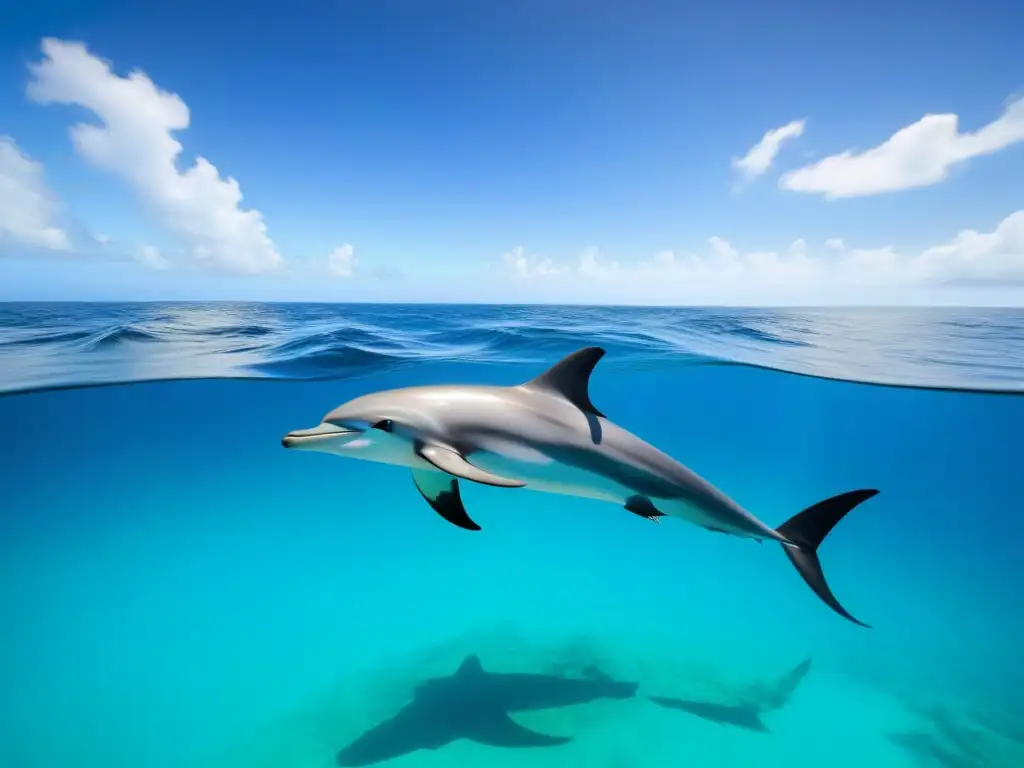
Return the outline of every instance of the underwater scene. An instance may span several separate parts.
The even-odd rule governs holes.
[[[4,443],[0,500],[0,740],[3,765],[20,768],[327,768],[334,765],[635,768],[643,767],[1024,766],[1024,525],[1020,443],[1024,417],[1024,311],[991,309],[655,309],[564,306],[9,303],[0,305],[0,425]],[[474,461],[471,443],[499,433],[517,433],[553,488],[583,468],[638,490],[624,503],[516,485],[497,461]],[[708,509],[702,478],[753,517],[677,519],[657,492],[673,471],[663,453],[700,477],[688,486]],[[415,450],[442,473],[358,458],[359,445],[397,445],[416,424]],[[446,448],[421,437],[443,429],[454,401],[464,432]],[[420,413],[400,388],[427,386],[442,410]],[[308,441],[345,439],[334,451],[302,450]],[[577,440],[543,438],[557,421]],[[629,475],[628,467],[645,462],[664,471]]]

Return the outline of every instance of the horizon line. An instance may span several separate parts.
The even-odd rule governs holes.
[[[1024,310],[1024,305],[998,304],[983,304],[979,305],[947,303],[924,304],[641,304],[590,303],[578,302],[508,302],[486,301],[370,301],[350,300],[342,301],[318,300],[241,299],[0,299],[0,306],[21,304],[140,305],[173,304],[235,304],[356,306],[487,307],[541,307],[564,308],[627,309],[664,309],[697,310],[721,309],[734,310],[794,310],[821,309],[848,310],[871,309],[943,309],[988,310],[995,309]]]

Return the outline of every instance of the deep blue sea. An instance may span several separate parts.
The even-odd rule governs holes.
[[[474,653],[486,672],[520,673],[638,683],[637,695],[510,714],[519,727],[572,740],[557,747],[509,748],[461,739],[378,763],[385,768],[453,766],[538,768],[1024,766],[1024,470],[1024,311],[953,309],[774,310],[270,304],[0,304],[0,766],[16,768],[329,768],[345,745],[408,706],[422,680],[450,676]],[[403,468],[281,448],[285,432],[315,425],[336,405],[370,391],[424,383],[522,384],[573,350],[594,344],[608,350],[591,378],[591,399],[608,418],[670,454],[773,527],[818,500],[859,487],[881,491],[842,520],[819,551],[829,583],[845,607],[873,628],[863,629],[830,612],[804,584],[778,546],[713,533],[671,518],[655,525],[610,503],[462,482],[462,499],[482,531],[459,530],[430,509]],[[473,700],[417,725],[428,739],[482,708]],[[782,705],[766,704],[779,680],[806,658],[811,668]],[[655,705],[651,696],[702,702],[698,712]]]

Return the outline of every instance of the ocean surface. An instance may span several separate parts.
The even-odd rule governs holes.
[[[387,768],[527,768],[1024,766],[1024,453],[1024,311],[955,309],[776,310],[252,304],[0,304],[0,765],[22,768],[330,768],[344,747],[409,706],[423,680],[451,677],[435,704],[407,710],[388,747],[427,746],[376,764]],[[672,455],[773,527],[826,496],[864,487],[881,491],[842,520],[819,551],[829,583],[846,608],[873,628],[861,628],[832,613],[804,584],[778,546],[712,533],[670,518],[657,525],[609,503],[462,482],[464,504],[482,531],[457,529],[429,508],[404,468],[282,448],[285,432],[314,425],[339,403],[374,390],[425,383],[519,384],[581,346],[607,349],[591,380],[591,399],[610,419]],[[596,692],[592,701],[513,713],[496,740],[486,674],[467,682],[455,672],[475,655],[487,673],[530,673],[541,690],[568,679]],[[538,733],[572,740],[556,746],[514,747],[446,738],[475,729],[495,742]]]

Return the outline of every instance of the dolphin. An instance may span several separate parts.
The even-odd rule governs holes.
[[[760,717],[764,713],[780,709],[785,706],[803,678],[810,669],[811,661],[808,657],[791,671],[772,683],[762,683],[749,688],[741,695],[742,703],[724,704],[698,700],[650,696],[649,701],[664,708],[684,711],[706,720],[759,732],[770,732]]]
[[[606,352],[600,347],[586,347],[571,353],[532,380],[512,386],[460,385],[417,386],[375,392],[354,398],[330,411],[316,427],[289,432],[281,441],[285,448],[323,452],[411,468],[413,483],[430,506],[447,521],[467,530],[481,530],[462,504],[459,481],[585,497],[615,503],[631,513],[658,523],[662,517],[675,517],[721,534],[779,543],[804,580],[824,603],[845,618],[867,628],[838,602],[827,583],[816,551],[829,532],[850,510],[878,493],[875,489],[853,490],[821,501],[801,511],[773,530],[715,487],[671,457],[608,419],[592,404],[588,386],[594,368]]]
[[[412,700],[394,716],[371,728],[337,753],[335,762],[340,766],[366,766],[424,749],[436,750],[456,740],[467,739],[485,745],[509,748],[557,746],[570,742],[571,738],[538,733],[515,723],[509,716],[509,712],[539,710],[585,703],[603,698],[622,699],[634,697],[638,687],[637,683],[617,682],[595,669],[589,671],[589,677],[577,679],[543,674],[493,673],[484,670],[476,654],[467,657],[452,676],[426,680],[414,689]]]

